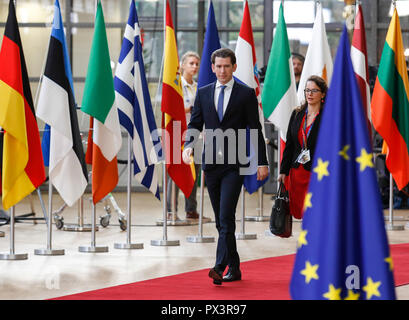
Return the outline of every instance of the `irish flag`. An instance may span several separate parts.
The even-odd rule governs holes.
[[[279,13],[279,17],[267,67],[262,95],[263,115],[280,130],[281,154],[284,149],[284,144],[286,140],[287,129],[293,108],[298,105],[296,90],[295,80],[289,43],[288,38],[286,25],[283,12],[283,7],[281,3]]]
[[[103,198],[116,187],[118,180],[117,160],[116,156],[120,149],[122,141],[117,108],[114,103],[115,97],[113,78],[111,66],[104,19],[101,2],[98,0],[95,23],[95,27],[90,56],[81,110],[93,117],[93,125],[92,146],[88,146],[88,148],[92,147],[92,185],[93,203],[95,204]]]
[[[375,129],[384,139],[388,147],[386,159],[386,164],[388,169],[392,175],[399,189],[404,188],[409,182],[409,84],[406,65],[400,24],[398,15],[395,9],[387,34],[371,102],[371,115],[373,124]]]

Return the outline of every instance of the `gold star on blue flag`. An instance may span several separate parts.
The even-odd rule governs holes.
[[[386,259],[390,257],[389,247],[385,228],[379,189],[371,157],[372,150],[361,98],[350,56],[350,45],[346,27],[344,27],[334,65],[333,75],[323,111],[312,168],[317,168],[324,158],[330,165],[329,175],[312,174],[310,179],[308,194],[313,194],[313,205],[306,206],[301,230],[308,230],[308,245],[298,245],[290,287],[290,294],[293,299],[350,299],[353,293],[353,299],[395,299],[393,271]],[[319,267],[316,277],[306,280],[306,267],[310,262]]]

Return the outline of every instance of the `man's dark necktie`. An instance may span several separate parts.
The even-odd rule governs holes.
[[[219,119],[220,123],[221,122],[223,118],[223,114],[224,96],[224,91],[226,87],[227,86],[223,85],[221,86],[220,87],[220,91],[218,99],[217,110],[218,115]]]

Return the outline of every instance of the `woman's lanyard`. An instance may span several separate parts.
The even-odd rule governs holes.
[[[184,93],[184,97],[185,103],[187,103],[189,107],[192,103],[189,101],[191,101],[190,97],[195,95],[194,94],[193,92],[194,90],[195,89],[188,85],[182,85],[182,86]]]
[[[308,138],[315,121],[316,118],[319,114],[319,112],[317,113],[312,122],[312,123],[307,131],[308,108],[307,106],[305,114],[304,125],[302,131],[303,144],[302,148],[303,150],[306,149],[307,145],[307,140]]]

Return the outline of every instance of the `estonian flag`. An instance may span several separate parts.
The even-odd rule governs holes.
[[[74,96],[70,63],[67,50],[60,9],[59,1],[56,0],[53,25],[49,45],[48,55],[40,89],[37,107],[37,116],[47,124],[45,130],[49,129],[50,138],[48,148],[44,144],[46,137],[43,137],[43,149],[44,155],[49,154],[49,178],[51,182],[55,187],[64,201],[71,206],[81,197],[88,183],[86,166],[84,153],[79,130],[75,100]]]

